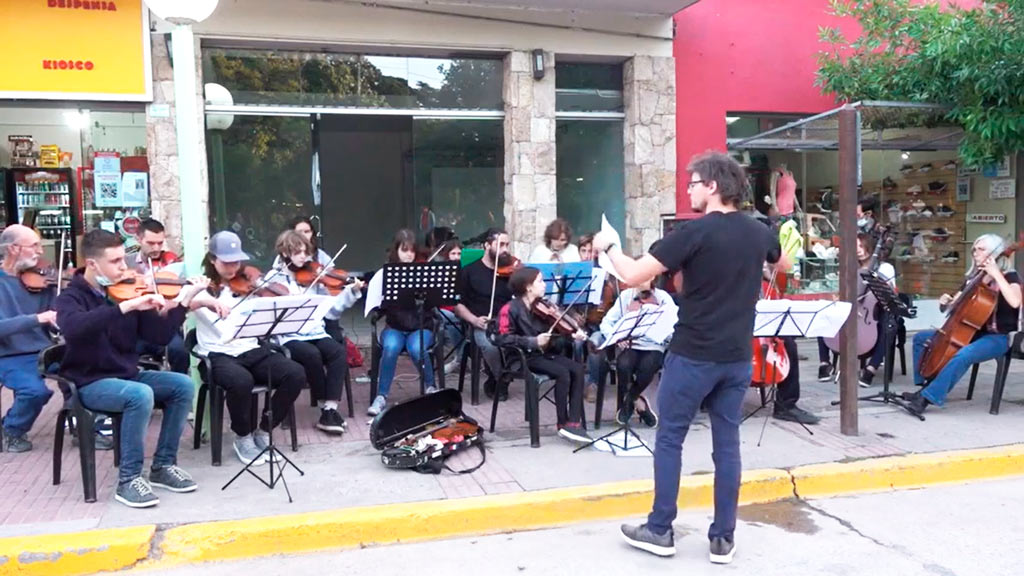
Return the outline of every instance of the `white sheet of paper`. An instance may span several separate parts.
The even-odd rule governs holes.
[[[598,264],[600,267],[620,280],[623,280],[622,276],[616,271],[611,260],[606,253],[601,252],[598,257]],[[622,246],[621,238],[618,232],[612,227],[607,218],[606,215],[602,214],[602,222],[600,232],[611,235],[615,244]]]
[[[784,336],[835,337],[851,313],[852,306],[849,302],[825,300],[781,300],[758,300],[756,307],[757,313],[753,336],[766,337],[777,335]],[[787,310],[790,314],[786,317]]]
[[[607,271],[601,268],[595,267],[592,271],[592,281],[587,299],[587,303],[598,306],[602,304],[603,289],[607,275]]]
[[[281,309],[312,305],[317,307],[311,314],[301,309],[288,312],[277,325],[274,334],[279,335],[294,333],[301,331],[304,325],[310,322],[321,322],[333,303],[333,298],[319,295],[291,295],[275,297],[252,298],[238,305],[227,318],[220,322],[221,344],[237,337],[260,337],[266,334],[266,324],[262,329],[251,325],[246,327],[239,333],[246,321],[255,316],[267,316],[269,323],[274,320]]]
[[[382,304],[383,296],[383,268],[380,268],[374,275],[366,286],[365,291],[364,317],[368,317],[371,312]]]

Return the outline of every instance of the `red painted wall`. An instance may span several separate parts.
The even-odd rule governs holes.
[[[726,147],[726,112],[812,114],[836,107],[835,98],[825,96],[813,84],[817,68],[816,55],[827,46],[818,41],[819,26],[840,26],[848,40],[857,36],[858,26],[853,19],[828,16],[828,0],[701,0],[675,16],[676,34],[674,49],[677,71],[677,217],[693,216],[685,183],[690,177],[684,169],[692,156],[710,149],[724,151]],[[940,0],[966,7],[978,6],[978,0]]]
[[[835,98],[824,96],[813,84],[817,68],[815,56],[825,46],[818,41],[818,27],[842,24],[849,30],[852,20],[831,18],[827,13],[828,0],[702,0],[676,15],[676,38],[674,48],[677,71],[677,156],[678,160],[677,213],[680,218],[693,214],[685,183],[690,178],[684,168],[693,155],[712,149],[724,151],[726,147],[726,112],[816,113],[835,107]]]

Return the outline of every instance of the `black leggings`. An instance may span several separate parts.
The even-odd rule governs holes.
[[[653,350],[642,350],[627,349],[619,351],[616,360],[616,367],[619,386],[625,386],[628,382],[630,386],[624,402],[627,406],[638,398],[649,385],[662,366],[664,358],[664,352]]]
[[[250,413],[252,391],[255,386],[269,386],[274,390],[271,400],[273,419],[269,427],[265,413],[259,427],[266,432],[284,420],[302,389],[305,378],[302,366],[265,346],[243,353],[236,357],[218,353],[209,354],[213,372],[210,379],[226,391],[226,402],[231,421],[231,430],[241,437],[250,434],[253,430]]]
[[[306,381],[309,385],[311,394],[314,399],[322,401],[340,401],[342,393],[343,384],[348,371],[346,347],[330,337],[326,337],[317,340],[299,341],[290,341],[284,345],[290,352],[293,360],[298,363],[304,368]]]
[[[584,368],[582,364],[564,356],[547,354],[528,357],[527,362],[528,368],[532,372],[549,376],[555,379],[555,392],[557,423],[560,428],[568,423],[577,424],[582,424],[583,408]]]

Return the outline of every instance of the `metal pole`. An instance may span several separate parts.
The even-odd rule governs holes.
[[[856,254],[856,212],[858,176],[857,172],[859,152],[857,146],[859,130],[857,109],[847,104],[839,112],[839,224],[840,244],[839,259],[840,299],[854,304],[854,309],[841,331],[840,346],[840,428],[843,435],[858,436],[858,377],[859,361],[857,355],[857,312],[856,308],[858,264]]]

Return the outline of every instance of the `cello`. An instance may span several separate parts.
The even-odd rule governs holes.
[[[994,312],[998,303],[999,291],[987,285],[983,280],[986,276],[985,270],[977,265],[975,272],[965,283],[957,298],[949,304],[947,320],[926,343],[919,365],[920,374],[928,381],[933,380],[953,356],[962,348],[971,343],[977,331],[982,328]],[[1019,241],[1007,247],[996,256],[989,256],[995,260],[1008,256],[1024,245],[1024,232]]]
[[[752,385],[761,387],[776,386],[789,375],[790,364],[782,337],[754,337],[752,351]],[[774,270],[771,277],[768,281],[762,282],[762,298],[767,299],[779,299],[781,295],[776,284],[776,274]]]
[[[874,294],[867,290],[866,286],[858,273],[859,295],[857,299],[856,312],[856,320],[859,324],[857,331],[857,343],[856,352],[858,357],[868,354],[873,350],[877,342],[878,335],[877,320],[875,313],[875,309],[878,302]],[[880,264],[880,256],[883,246],[888,240],[889,231],[887,227],[882,227],[877,235],[875,245],[871,255],[868,259],[866,269],[871,272],[876,272]],[[823,339],[827,346],[834,352],[839,353],[840,349],[839,334],[835,336]]]

